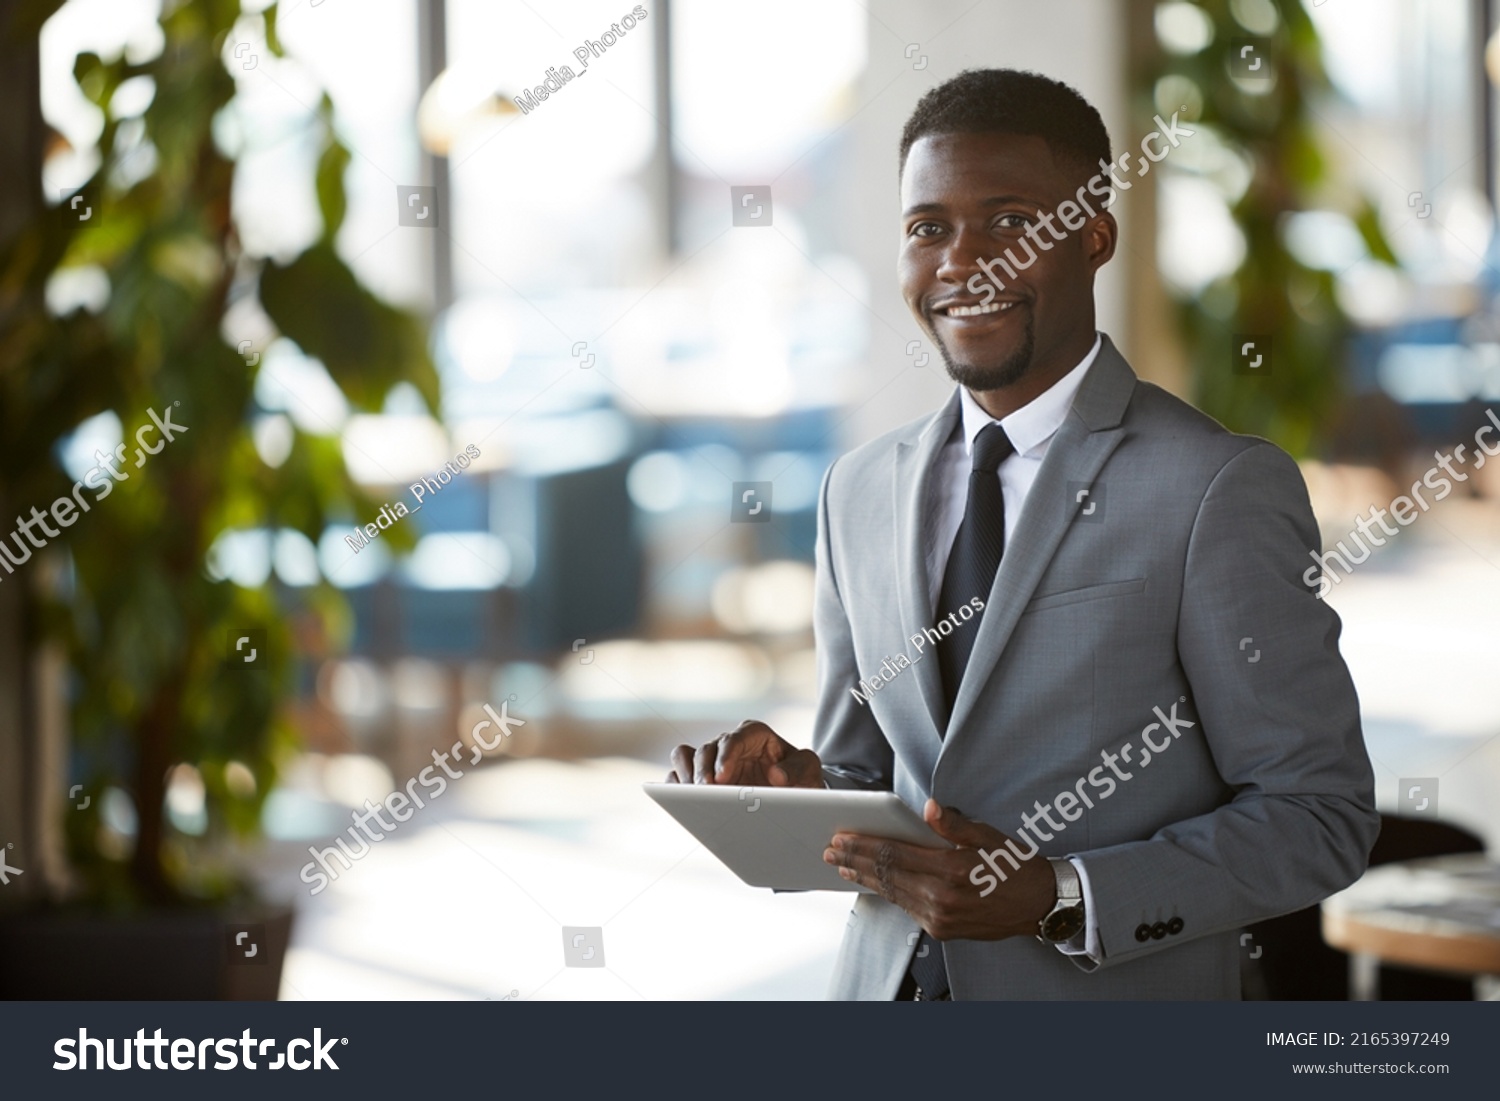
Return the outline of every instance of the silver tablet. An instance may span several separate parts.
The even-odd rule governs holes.
[[[834,833],[845,831],[893,839],[937,849],[956,847],[934,831],[898,797],[891,792],[674,783],[644,783],[644,791],[748,885],[779,890],[867,891],[839,875],[836,867],[824,863],[822,855]]]

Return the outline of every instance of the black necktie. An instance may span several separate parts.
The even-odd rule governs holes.
[[[965,512],[950,553],[934,617],[937,622],[946,619],[977,597],[987,605],[1003,551],[1005,527],[1003,495],[997,472],[1001,463],[1015,450],[999,423],[991,422],[975,437]],[[943,690],[949,718],[978,632],[980,615],[967,620],[958,618],[951,633],[936,645]]]
[[[1003,552],[1005,525],[1003,496],[997,472],[1001,463],[1015,450],[999,423],[993,422],[980,431],[974,442],[965,513],[947,564],[935,614],[935,622],[945,619],[976,597],[987,605]],[[979,629],[980,613],[965,621],[960,616],[952,632],[936,644],[948,721]],[[923,931],[919,939],[910,969],[926,1000],[945,998],[950,989],[941,945]]]

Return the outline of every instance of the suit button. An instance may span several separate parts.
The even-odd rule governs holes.
[[[1168,934],[1172,935],[1176,935],[1180,933],[1184,927],[1184,923],[1180,916],[1174,916],[1167,924],[1166,929]]]
[[[1135,939],[1140,942],[1144,942],[1151,938],[1151,926],[1144,923],[1137,927],[1135,931]]]
[[[1149,933],[1152,939],[1160,940],[1164,938],[1167,932],[1167,925],[1162,922],[1158,922],[1151,926]]]

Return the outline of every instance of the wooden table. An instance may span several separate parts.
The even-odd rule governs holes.
[[[1322,903],[1322,933],[1328,945],[1351,954],[1351,989],[1354,1000],[1376,999],[1378,966],[1384,963],[1477,978],[1500,975],[1500,865],[1479,854],[1463,854],[1388,864],[1369,869],[1359,881]]]

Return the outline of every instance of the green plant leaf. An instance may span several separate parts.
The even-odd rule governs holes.
[[[316,173],[316,189],[320,211],[324,222],[323,240],[329,242],[334,240],[344,221],[347,205],[344,176],[351,159],[350,151],[333,136],[330,126],[328,142],[319,160]]]
[[[1400,263],[1390,246],[1380,225],[1378,214],[1374,206],[1366,200],[1352,219],[1373,259],[1396,268]]]
[[[284,268],[270,263],[260,276],[260,303],[282,333],[322,363],[353,405],[365,411],[378,411],[388,391],[399,382],[412,381],[434,412],[438,409],[439,381],[427,349],[425,327],[414,317],[383,302],[361,285],[327,241],[321,241]]]

